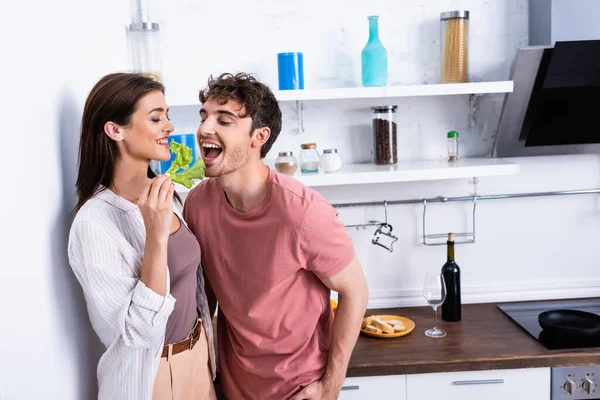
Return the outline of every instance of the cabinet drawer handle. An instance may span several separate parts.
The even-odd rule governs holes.
[[[493,384],[502,384],[504,383],[504,379],[490,379],[488,380],[473,380],[459,381],[455,381],[454,380],[453,385],[472,385]]]
[[[355,385],[351,386],[344,386],[340,389],[343,391],[348,390],[359,390],[359,386],[358,385]]]

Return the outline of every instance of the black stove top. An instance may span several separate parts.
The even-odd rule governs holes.
[[[578,338],[560,337],[554,336],[543,330],[538,321],[539,314],[545,311],[551,310],[564,309],[586,311],[600,315],[600,300],[594,299],[584,300],[565,300],[533,302],[513,303],[499,304],[498,308],[506,314],[523,329],[549,350],[560,350],[584,348],[600,347],[600,339],[586,340]]]

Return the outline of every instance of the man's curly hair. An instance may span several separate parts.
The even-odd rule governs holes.
[[[244,73],[230,74],[232,73],[223,73],[215,79],[212,75],[208,78],[208,86],[199,92],[199,101],[204,104],[207,100],[214,100],[220,105],[226,104],[229,100],[233,100],[240,104],[244,109],[244,113],[241,117],[251,116],[252,122],[252,126],[250,134],[257,128],[268,127],[271,133],[269,139],[261,148],[261,158],[264,158],[269,151],[280,133],[282,125],[282,114],[277,100],[275,96],[268,86],[260,82],[250,74]]]

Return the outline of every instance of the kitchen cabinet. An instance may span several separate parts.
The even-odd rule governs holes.
[[[526,369],[514,369],[456,372],[381,376],[347,378],[338,400],[359,400],[383,398],[398,400],[497,400],[505,400],[511,398],[533,400],[550,400],[551,374],[550,368],[528,368]]]
[[[531,400],[550,400],[551,374],[550,368],[530,368],[526,369],[492,370],[422,374],[406,375],[407,395],[407,400],[479,400],[483,399],[488,400],[524,399]]]
[[[387,376],[356,377],[346,378],[343,388],[338,398],[340,400],[358,400],[386,398],[397,400],[407,400],[406,393],[406,375],[389,375]]]

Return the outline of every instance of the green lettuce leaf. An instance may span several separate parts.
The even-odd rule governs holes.
[[[173,161],[169,169],[165,173],[172,175],[178,170],[187,168],[191,161],[193,160],[192,155],[192,149],[185,145],[172,140],[169,145],[170,151],[176,155],[176,157]]]
[[[176,156],[169,169],[165,173],[170,175],[171,180],[184,186],[189,189],[194,185],[193,179],[204,179],[204,173],[205,165],[201,157],[196,160],[192,166],[188,168],[189,164],[193,161],[192,152],[191,148],[183,144],[173,141],[172,140],[169,145],[170,151]],[[181,168],[183,171],[177,173]]]
[[[201,180],[204,179],[204,173],[205,165],[202,158],[198,158],[194,164],[190,167],[181,172],[174,174],[170,175],[173,182],[181,184],[189,189],[194,185],[193,179],[197,179]]]

